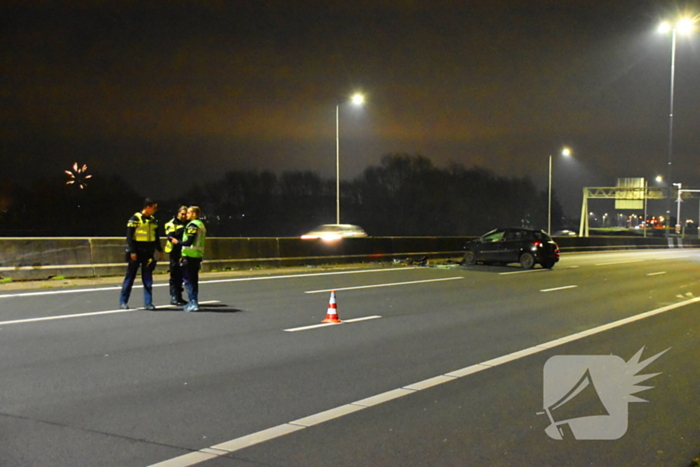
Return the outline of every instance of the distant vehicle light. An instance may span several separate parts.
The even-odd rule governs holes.
[[[350,224],[324,224],[317,227],[301,236],[301,239],[309,240],[312,239],[318,239],[325,242],[331,242],[340,240],[344,238],[368,237],[366,233],[361,227]]]

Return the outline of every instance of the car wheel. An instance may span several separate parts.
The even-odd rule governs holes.
[[[555,264],[555,262],[551,261],[543,263],[542,264],[543,268],[550,269],[552,269]]]
[[[462,264],[469,266],[473,265],[476,263],[474,251],[466,251],[464,257],[464,263]]]
[[[535,263],[535,259],[533,255],[528,252],[524,252],[520,257],[520,263],[523,269],[531,269],[533,268]]]

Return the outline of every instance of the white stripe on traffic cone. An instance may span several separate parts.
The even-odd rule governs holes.
[[[335,291],[331,291],[328,309],[326,317],[321,323],[341,323],[337,311],[336,299],[335,295]]]

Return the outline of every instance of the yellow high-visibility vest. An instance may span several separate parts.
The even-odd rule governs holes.
[[[165,231],[166,237],[173,233],[185,228],[185,225],[181,223],[176,223],[174,218],[165,224]],[[166,253],[170,253],[173,248],[173,244],[168,239],[167,241],[164,250]]]
[[[138,220],[135,223],[130,221],[128,225],[130,227],[135,227],[134,235],[133,239],[137,242],[154,242],[156,239],[157,221],[151,216],[145,218],[141,212],[137,212],[134,216]]]
[[[186,242],[193,233],[195,236],[195,240],[191,246],[183,246],[182,255],[186,257],[199,258],[203,258],[206,236],[206,228],[203,223],[198,219],[190,221],[183,234],[183,242]],[[194,225],[196,228],[189,229],[190,225]]]

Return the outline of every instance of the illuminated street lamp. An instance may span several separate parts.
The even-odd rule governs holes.
[[[673,185],[678,187],[677,208],[677,220],[675,228],[676,228],[677,233],[681,233],[681,225],[680,216],[681,206],[682,198],[681,200],[682,190],[682,184],[680,183],[674,183]]]
[[[549,172],[548,205],[548,224],[547,233],[551,235],[551,227],[552,205],[552,154],[549,157]],[[567,157],[571,156],[571,149],[565,146],[562,150],[561,155]]]
[[[670,223],[670,211],[672,191],[672,166],[673,144],[673,121],[674,99],[675,63],[677,31],[683,34],[690,34],[694,28],[694,23],[698,16],[692,19],[685,18],[681,19],[675,23],[666,22],[662,22],[658,28],[659,32],[666,34],[671,31],[671,63],[670,86],[670,103],[669,126],[668,158],[667,165],[667,177],[668,189],[666,207],[666,216]],[[670,236],[668,227],[666,230],[666,237]]]
[[[336,105],[336,224],[340,224],[340,149],[339,126],[339,108],[341,104]],[[350,102],[354,105],[359,106],[364,103],[364,96],[356,92],[351,98]]]

